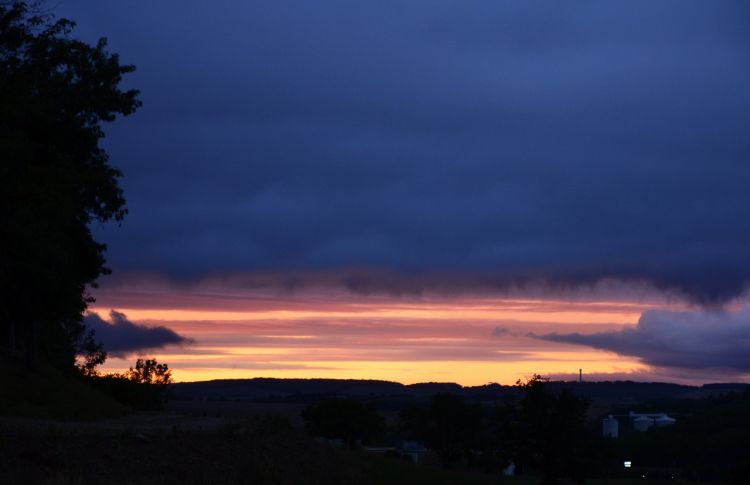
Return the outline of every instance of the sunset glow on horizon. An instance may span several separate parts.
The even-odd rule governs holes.
[[[142,93],[143,107],[107,126],[101,145],[118,171],[128,213],[121,226],[91,224],[92,238],[105,245],[110,276],[102,277],[86,322],[109,351],[108,370],[127,368],[138,355],[152,355],[170,364],[177,380],[259,376],[367,378],[412,382],[441,379],[467,384],[510,383],[533,373],[594,379],[620,378],[677,382],[750,381],[750,245],[748,172],[750,109],[746,8],[735,2],[658,2],[647,6],[583,4],[575,8],[517,2],[408,2],[394,6],[375,2],[317,5],[259,1],[208,9],[203,3],[185,2],[178,21],[164,27],[173,10],[168,4],[149,5],[148,11],[121,3],[63,3],[59,12],[77,20],[76,36],[94,43],[105,33],[114,52],[137,68],[124,79]]]
[[[0,232],[0,375],[8,382],[0,396],[0,482],[357,484],[432,483],[520,484],[674,482],[745,483],[750,472],[750,222],[750,1],[667,0],[658,2],[536,1],[310,1],[118,2],[0,0]]]
[[[190,340],[185,343],[145,353],[169,364],[177,381],[263,377],[368,379],[389,380],[405,383],[448,381],[472,386],[492,382],[510,384],[538,372],[547,375],[576,374],[581,367],[587,375],[643,373],[649,368],[637,359],[587,347],[547,341],[532,336],[562,331],[587,333],[617,330],[636,323],[643,311],[658,305],[646,302],[504,298],[496,296],[409,297],[380,295],[364,296],[339,291],[321,290],[293,293],[261,291],[247,291],[224,296],[218,291],[145,290],[100,291],[91,311],[105,317],[113,309],[140,324],[153,327],[164,326]],[[136,354],[112,355],[104,369],[117,372],[131,366]]]

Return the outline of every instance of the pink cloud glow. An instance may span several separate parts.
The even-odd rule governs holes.
[[[591,373],[644,372],[648,369],[639,360],[580,346],[538,340],[527,335],[559,331],[587,333],[621,329],[623,325],[635,324],[644,310],[657,307],[681,307],[681,303],[642,300],[628,301],[595,299],[505,298],[489,295],[423,295],[419,296],[361,295],[329,288],[315,288],[294,292],[215,285],[184,287],[136,284],[97,291],[93,311],[105,315],[111,308],[124,313],[130,320],[148,326],[166,326],[195,342],[187,347],[162,349],[150,355],[169,363],[177,380],[199,380],[213,378],[270,377],[315,377],[388,379],[406,383],[441,380],[471,385],[493,382],[510,383],[534,373],[573,373],[582,367]],[[125,369],[136,356],[132,355],[125,359],[109,359],[106,369]]]

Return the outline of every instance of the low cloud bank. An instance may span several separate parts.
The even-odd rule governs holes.
[[[637,357],[647,364],[658,367],[690,369],[724,369],[746,372],[750,371],[750,305],[735,312],[727,312],[703,310],[684,312],[660,310],[651,310],[644,312],[635,326],[628,326],[621,330],[588,334],[571,333],[529,334],[533,337],[544,340],[589,346],[623,355]]]
[[[191,339],[187,338],[164,326],[147,326],[132,322],[122,313],[111,309],[110,314],[110,321],[106,321],[98,313],[90,313],[83,319],[86,327],[95,331],[97,340],[103,344],[105,350],[113,355],[120,356],[137,351],[162,348],[169,345],[182,345],[192,343]]]

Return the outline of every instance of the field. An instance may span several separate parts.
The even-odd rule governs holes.
[[[431,467],[422,467],[391,460],[371,460],[370,474],[363,483],[370,485],[384,485],[391,484],[396,485],[419,484],[442,485],[488,485],[492,484],[523,485],[539,485],[539,479],[535,477],[507,477],[495,475],[454,471]],[[655,485],[664,485],[669,484],[674,485],[675,481],[613,479],[587,480],[587,485],[642,485],[646,484]]]
[[[0,418],[0,483],[92,484],[97,483],[128,484],[195,484],[204,483],[227,484],[358,484],[371,485],[428,484],[433,485],[536,484],[539,480],[533,477],[512,477],[447,470],[437,467],[413,464],[404,460],[344,450],[316,442],[305,434],[299,419],[300,405],[229,402],[172,402],[164,412],[140,413],[91,421],[59,421],[46,419]],[[591,480],[592,485],[625,485],[644,482],[640,480]],[[655,484],[668,482],[648,481]]]
[[[196,399],[171,400],[160,412],[134,412],[75,379],[66,378],[53,369],[43,368],[31,373],[18,363],[1,361],[0,372],[6,392],[0,395],[0,483],[96,484],[101,483],[128,484],[214,483],[219,484],[397,484],[538,484],[535,477],[510,477],[439,468],[428,456],[419,467],[399,459],[345,450],[317,442],[306,433],[300,414],[305,402],[261,402]],[[389,399],[383,403],[382,415],[391,429],[397,426],[398,410]],[[644,481],[592,480],[589,484],[624,485]],[[729,426],[737,420],[729,400],[723,408]]]
[[[445,470],[436,467],[415,465],[402,460],[337,449],[314,442],[282,419],[261,417],[242,421],[224,421],[213,418],[180,420],[170,419],[159,425],[156,414],[95,423],[65,423],[15,419],[2,421],[0,483],[78,484],[101,483],[124,484],[313,484],[356,484],[371,485],[428,484],[432,485],[535,484],[539,481],[532,477],[511,477]],[[597,480],[588,482],[594,485],[625,485],[644,482],[637,480]]]

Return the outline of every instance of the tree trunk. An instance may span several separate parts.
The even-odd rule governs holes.
[[[20,339],[17,322],[12,320],[7,320],[7,355],[12,356],[16,355],[22,350],[23,346],[19,339]]]
[[[16,350],[16,342],[15,321],[8,321],[8,351],[9,355],[15,354]]]
[[[26,330],[25,355],[27,368],[31,369],[35,369],[37,361],[36,350],[36,324],[33,320],[27,323]]]

